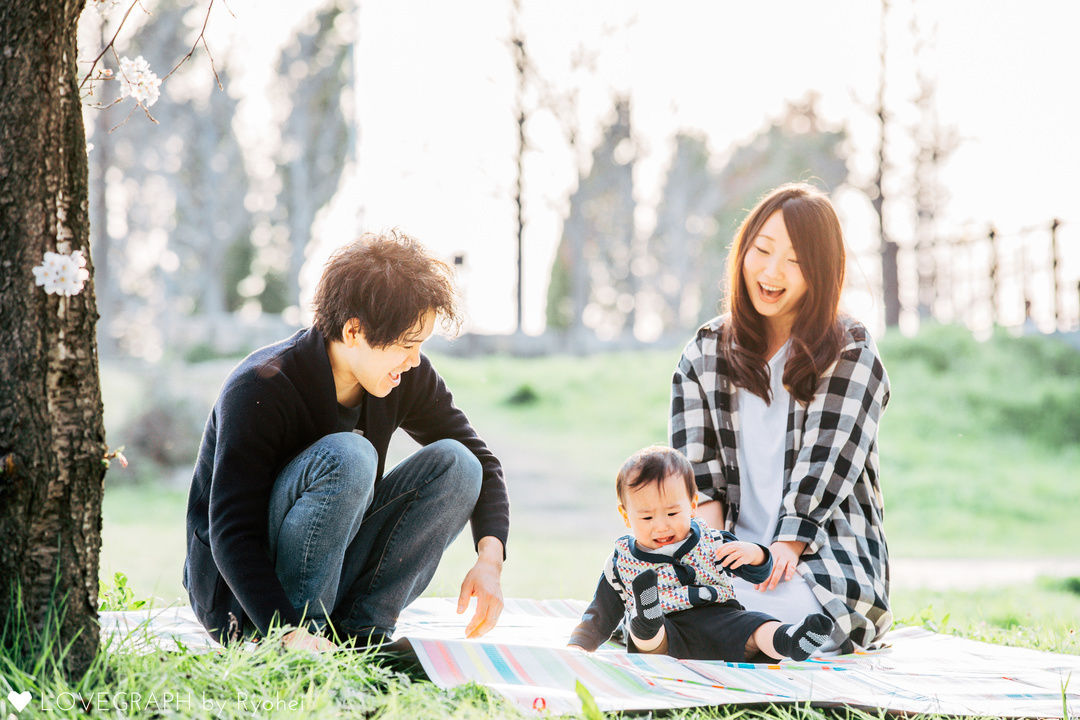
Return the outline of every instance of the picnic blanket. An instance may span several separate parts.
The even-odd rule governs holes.
[[[878,651],[771,665],[676,660],[665,656],[630,655],[610,644],[591,654],[565,649],[565,642],[585,607],[584,601],[508,599],[497,628],[479,640],[464,640],[463,631],[467,617],[455,614],[456,599],[421,598],[403,611],[395,637],[407,638],[429,678],[439,687],[450,688],[470,682],[488,686],[521,707],[554,713],[580,712],[583,703],[575,691],[578,681],[591,693],[601,711],[650,710],[729,704],[809,704],[817,706],[848,706],[897,712],[969,716],[1080,717],[1080,657],[993,645],[908,627],[894,629],[886,638],[887,646]],[[136,650],[150,646],[208,651],[217,647],[185,606],[161,610],[101,613],[102,633]]]

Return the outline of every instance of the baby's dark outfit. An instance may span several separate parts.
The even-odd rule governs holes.
[[[728,576],[735,575],[751,583],[760,583],[768,578],[773,565],[770,551],[762,545],[766,560],[760,565],[745,565],[733,570],[724,569],[715,558],[716,548],[726,542],[738,541],[734,534],[709,528],[703,521],[694,517],[688,537],[669,554],[664,549],[651,551],[639,547],[630,534],[619,539],[599,581],[593,600],[571,637],[570,644],[592,651],[608,640],[625,615],[627,625],[636,612],[632,587],[635,576],[650,569],[656,572],[668,646],[667,654],[675,658],[743,662],[746,642],[759,626],[776,618],[763,613],[745,610],[735,596]],[[628,638],[628,652],[638,652],[632,640]]]

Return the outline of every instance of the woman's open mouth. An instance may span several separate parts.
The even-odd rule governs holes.
[[[394,386],[396,386],[400,383],[401,377],[401,373],[395,373],[387,373],[390,379]]]
[[[759,282],[758,284],[762,298],[769,302],[776,302],[787,289],[779,287],[768,285]]]

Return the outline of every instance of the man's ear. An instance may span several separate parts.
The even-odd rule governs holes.
[[[622,503],[620,502],[617,507],[619,512],[622,516],[624,520],[626,527],[631,527],[629,520],[628,514],[624,507]]]
[[[343,324],[342,333],[342,340],[346,346],[350,348],[354,346],[358,340],[362,340],[363,336],[358,318],[351,318]]]

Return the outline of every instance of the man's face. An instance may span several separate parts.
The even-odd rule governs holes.
[[[696,514],[697,498],[688,496],[684,479],[675,475],[667,475],[661,484],[651,483],[626,492],[626,502],[618,506],[627,527],[631,529],[637,544],[643,548],[653,550],[665,545],[682,542],[689,535],[691,518]]]
[[[420,364],[420,346],[432,335],[436,316],[435,312],[428,312],[421,321],[396,342],[384,348],[373,348],[367,343],[358,327],[345,327],[344,338],[348,370],[365,392],[377,397],[385,397],[400,384],[402,374]]]

